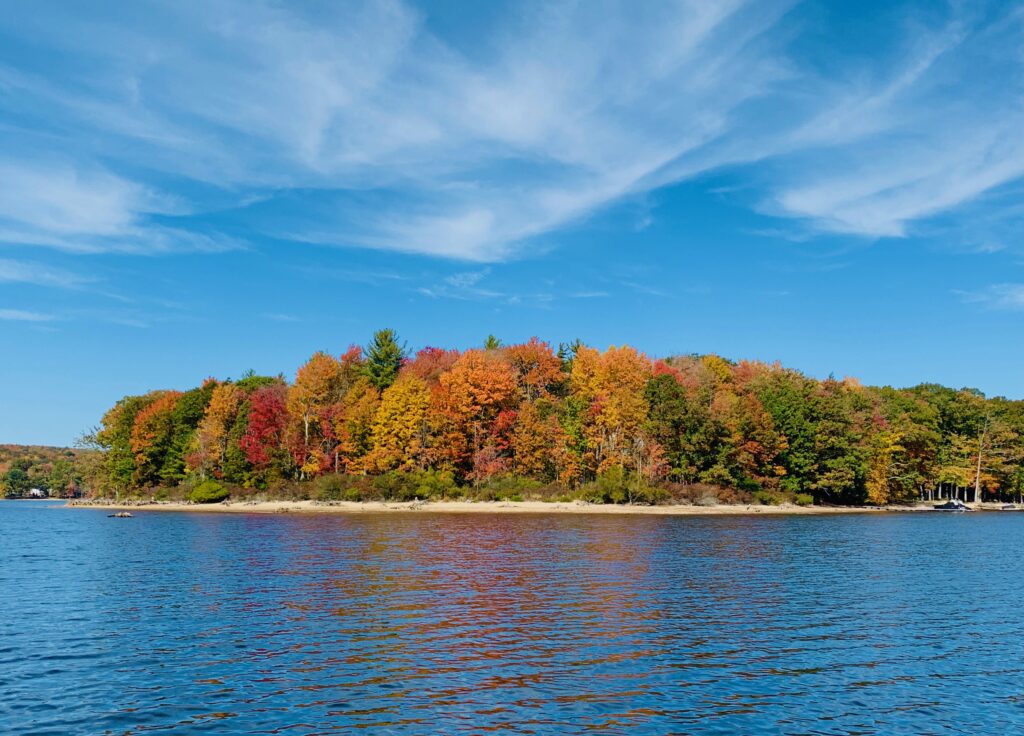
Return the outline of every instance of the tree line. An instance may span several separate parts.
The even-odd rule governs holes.
[[[48,497],[75,498],[82,492],[83,466],[87,464],[87,453],[74,449],[39,446],[0,445],[0,496],[7,498],[21,498],[43,495]]]
[[[297,370],[294,381],[249,373],[237,380],[209,380],[189,391],[163,390],[121,398],[83,442],[104,452],[89,474],[97,495],[125,495],[214,481],[241,489],[273,489],[305,482],[355,499],[371,487],[384,496],[413,482],[412,496],[461,495],[477,489],[552,489],[597,500],[655,502],[684,497],[694,487],[713,498],[828,504],[886,504],[953,497],[999,501],[1020,500],[1024,485],[1024,402],[985,397],[980,391],[926,384],[904,389],[864,386],[852,379],[815,379],[777,364],[728,360],[716,355],[686,355],[654,360],[626,345],[601,351],[578,342],[553,347],[537,338],[509,346],[490,336],[482,348],[459,351],[428,347],[410,355],[392,330],[380,330],[365,349],[355,345],[338,356],[319,351]]]

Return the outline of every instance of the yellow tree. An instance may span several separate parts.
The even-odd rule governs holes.
[[[895,483],[901,474],[900,459],[905,453],[905,449],[901,443],[901,436],[899,432],[886,429],[877,433],[873,438],[871,445],[871,453],[868,464],[865,482],[866,500],[869,504],[884,505],[899,499],[899,493],[902,489]]]
[[[209,472],[220,476],[220,468],[227,449],[230,431],[235,421],[245,393],[233,383],[222,383],[215,387],[202,419],[193,438],[193,447],[187,461],[191,468],[200,470],[204,477]]]
[[[321,421],[333,403],[338,400],[342,377],[341,365],[338,360],[323,352],[317,352],[297,372],[295,381],[288,391],[287,406],[292,428],[292,454],[304,475],[316,474],[321,471],[330,450],[330,439],[323,434]]]
[[[512,440],[514,456],[513,469],[520,475],[542,479],[549,474],[551,463],[551,438],[547,423],[535,404],[526,402],[521,407]]]
[[[570,378],[570,384],[573,395],[588,404],[588,418],[583,427],[593,471],[598,473],[615,466],[632,467],[641,472],[649,444],[642,430],[649,408],[645,393],[646,383],[651,374],[651,363],[633,348],[627,346],[619,348],[612,346],[602,355],[590,348],[581,347],[576,356]]]
[[[367,469],[377,472],[385,472],[391,470],[412,470],[422,465],[427,439],[427,412],[430,405],[430,390],[424,381],[412,375],[402,375],[383,392],[371,428],[371,440],[372,448],[366,458]]]
[[[729,362],[717,355],[711,354],[700,357],[700,361],[704,367],[712,373],[719,382],[724,383],[728,383],[732,381],[733,377],[733,369]]]
[[[578,477],[580,468],[577,454],[569,449],[569,439],[559,420],[555,407],[545,400],[534,402],[524,402],[520,408],[511,441],[513,456],[512,467],[516,473],[545,481],[559,480],[567,485],[572,485]]]
[[[339,467],[347,472],[358,472],[361,468],[361,462],[372,449],[372,440],[373,424],[381,399],[380,394],[367,377],[360,377],[344,396],[333,418],[334,432],[338,442],[336,450]]]

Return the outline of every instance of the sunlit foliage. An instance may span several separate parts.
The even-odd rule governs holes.
[[[158,391],[122,399],[106,413],[90,442],[102,450],[89,476],[97,493],[118,494],[185,483],[188,488],[209,479],[246,488],[323,478],[331,494],[355,498],[373,492],[418,498],[430,488],[449,496],[470,488],[481,497],[516,496],[523,489],[554,487],[592,501],[656,502],[670,492],[700,501],[709,497],[844,504],[883,504],[957,496],[966,500],[1014,500],[1024,492],[1024,403],[927,384],[907,389],[865,387],[853,379],[815,379],[778,365],[693,355],[653,359],[628,346],[596,350],[577,341],[553,348],[537,338],[509,345],[491,336],[484,347],[460,351],[426,347],[409,359],[393,330],[380,330],[365,350],[353,345],[337,356],[319,351],[297,370],[294,381],[248,374],[236,381],[209,381],[191,391]],[[22,470],[13,467],[6,485],[20,490],[27,482]],[[75,487],[77,477],[57,467],[57,484]]]

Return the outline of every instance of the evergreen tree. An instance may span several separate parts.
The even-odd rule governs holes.
[[[399,346],[396,333],[390,329],[382,329],[375,333],[371,345],[367,348],[366,373],[372,385],[382,392],[393,384],[406,356],[405,344]]]

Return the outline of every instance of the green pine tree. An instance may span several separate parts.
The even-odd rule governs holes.
[[[367,348],[366,374],[370,381],[377,389],[382,391],[390,386],[394,382],[406,356],[405,344],[399,345],[396,333],[390,329],[383,329],[375,332],[372,343]]]

